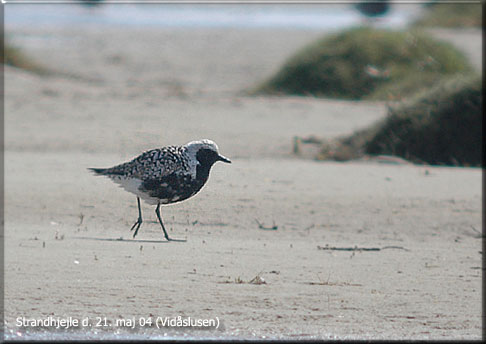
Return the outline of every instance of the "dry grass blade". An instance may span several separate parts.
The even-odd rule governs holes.
[[[385,246],[380,248],[378,247],[360,247],[356,246],[352,247],[333,247],[328,245],[324,246],[317,245],[318,250],[342,251],[380,251],[386,249],[399,249],[407,251],[411,251],[401,246]]]

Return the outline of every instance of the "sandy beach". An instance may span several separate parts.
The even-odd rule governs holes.
[[[109,338],[114,339],[172,338],[377,339],[480,339],[482,334],[481,303],[482,247],[481,169],[390,164],[372,160],[345,162],[321,162],[308,159],[313,147],[304,147],[304,156],[292,155],[292,137],[313,135],[331,138],[362,128],[386,115],[386,104],[296,97],[246,97],[244,91],[275,72],[290,55],[324,34],[318,31],[255,29],[109,29],[18,29],[8,32],[13,42],[56,73],[45,78],[5,66],[5,311],[7,339]],[[215,164],[207,184],[195,198],[161,209],[170,235],[188,242],[165,242],[151,205],[143,204],[144,223],[135,241],[129,230],[137,215],[136,198],[106,179],[89,174],[87,167],[108,167],[128,160],[145,150],[207,137],[218,143],[221,153],[234,161],[231,165]],[[481,30],[431,30],[435,36],[450,41],[464,51],[476,68],[481,66]],[[45,319],[49,317],[88,319],[91,325],[68,330],[15,325],[18,317]],[[176,318],[218,319],[218,328],[158,327],[157,319]],[[137,324],[131,329],[126,319],[134,319]]]

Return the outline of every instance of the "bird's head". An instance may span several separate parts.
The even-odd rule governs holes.
[[[193,141],[186,144],[186,150],[188,155],[196,159],[201,165],[206,166],[212,166],[215,162],[220,161],[227,163],[232,163],[229,159],[219,154],[219,149],[215,142],[207,139],[202,139],[204,140]]]

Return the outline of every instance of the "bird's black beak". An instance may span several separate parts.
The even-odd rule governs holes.
[[[230,162],[232,161],[227,158],[221,155],[218,156],[218,161],[221,161],[227,163],[232,163]]]

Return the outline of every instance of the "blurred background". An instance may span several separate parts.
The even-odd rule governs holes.
[[[130,27],[205,27],[225,28],[232,27],[241,28],[264,27],[283,28],[314,29],[321,30],[340,29],[361,23],[365,12],[352,4],[324,4],[302,5],[262,4],[256,5],[251,3],[234,5],[194,4],[179,5],[169,4],[137,4],[135,0],[129,4],[104,4],[102,0],[96,3],[47,5],[31,5],[15,4],[13,0],[11,5],[6,7],[6,22],[8,27],[13,27],[25,25],[56,26],[63,25],[67,26],[76,25],[120,25]],[[421,13],[421,5],[409,4],[396,4],[387,8],[380,16],[387,15],[386,26],[403,26]]]
[[[123,93],[145,84],[139,91],[158,96],[154,88],[162,85],[166,89],[165,96],[187,96],[199,93],[256,96],[293,96],[394,102],[414,98],[437,98],[445,90],[423,95],[434,87],[444,87],[450,93],[468,86],[477,97],[480,85],[479,76],[481,71],[480,4],[463,3],[447,4],[434,2],[406,4],[395,1],[305,5],[257,4],[229,5],[117,4],[105,4],[102,0],[75,4],[38,5],[12,4],[5,7],[5,63],[46,77],[59,76],[86,81],[86,86],[108,84]],[[397,155],[415,162],[456,165],[480,165],[479,98],[475,97],[473,109],[468,107],[460,133],[455,122],[448,126],[443,119],[446,113],[433,111],[431,116],[415,117],[414,125],[403,129],[400,120],[395,124],[400,130],[390,127],[390,123],[379,123],[355,137],[336,138],[335,133],[301,133],[311,139],[289,134],[295,153],[303,153],[302,144],[311,143],[311,158],[344,160],[377,154]],[[456,138],[468,134],[466,139],[442,139],[444,127],[450,128],[446,135]],[[218,62],[212,63],[214,51],[225,61],[225,68]],[[389,115],[410,112],[402,107],[389,110]],[[390,131],[377,143],[375,136],[382,130]],[[216,40],[225,37],[229,45],[218,45]],[[451,142],[457,142],[458,147],[450,148]],[[116,67],[124,69],[123,73],[115,71]],[[423,146],[438,148],[435,152]],[[422,113],[431,113],[430,109],[423,109]],[[456,108],[464,108],[459,101]],[[333,142],[325,142],[330,136]]]

